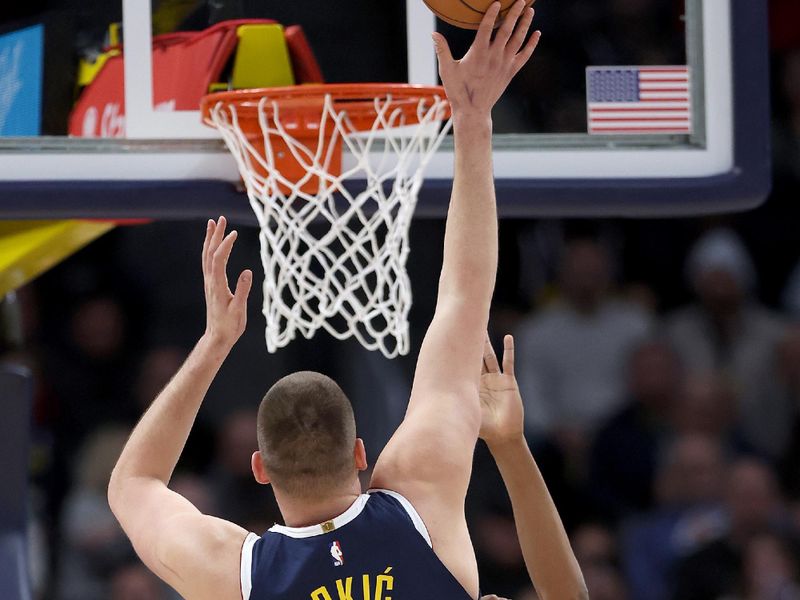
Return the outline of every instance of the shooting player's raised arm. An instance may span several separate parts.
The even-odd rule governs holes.
[[[427,524],[436,553],[472,596],[477,597],[477,570],[463,514],[463,505],[471,471],[472,457],[481,419],[478,395],[482,341],[485,333],[497,266],[497,219],[492,167],[491,110],[513,77],[532,55],[540,35],[537,31],[525,42],[534,12],[521,0],[517,1],[492,39],[493,29],[500,10],[499,2],[491,5],[468,53],[460,60],[454,60],[444,37],[434,34],[440,72],[453,112],[455,144],[455,176],[446,227],[443,260],[436,311],[421,348],[406,418],[377,461],[372,485],[393,489],[408,497]]]

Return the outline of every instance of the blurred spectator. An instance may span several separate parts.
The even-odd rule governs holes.
[[[24,304],[18,299],[17,293],[13,291],[0,298],[0,357],[6,360],[22,347],[26,339],[27,339],[23,330],[23,308]]]
[[[783,307],[787,313],[796,319],[800,319],[800,262],[798,262],[791,273],[788,279],[782,295],[782,301]]]
[[[613,531],[600,523],[589,523],[578,528],[571,537],[572,545],[577,559],[583,573],[589,593],[589,597],[593,600],[626,600],[628,596],[626,586],[620,571],[617,544]]]
[[[718,505],[721,499],[724,469],[723,450],[717,439],[695,434],[678,437],[662,455],[654,487],[658,505],[656,509],[640,517],[635,517],[625,522],[622,534],[622,556],[632,600],[666,600],[672,596],[671,575],[675,565],[679,560],[720,535],[724,522]]]
[[[209,474],[209,481],[214,501],[220,512],[218,516],[236,523],[249,530],[260,534],[280,520],[280,514],[275,500],[270,488],[259,484],[255,481],[251,468],[251,457],[253,452],[257,451],[256,430],[257,414],[255,410],[240,410],[231,414],[222,424],[218,434],[216,456]]]
[[[485,511],[474,518],[471,528],[480,565],[481,587],[503,597],[516,598],[519,592],[529,581],[512,514],[499,510]]]
[[[79,351],[90,360],[101,363],[112,359],[118,355],[124,343],[125,335],[125,318],[120,305],[111,298],[105,297],[99,297],[90,300],[79,306],[73,315],[71,325],[72,340]]]
[[[581,566],[593,564],[618,564],[618,551],[616,539],[612,530],[604,524],[597,522],[590,522],[580,526],[570,535],[572,545],[576,558]]]
[[[172,477],[169,488],[185,498],[203,514],[215,516],[219,514],[219,508],[211,490],[206,480],[199,476],[188,473],[181,473]]]
[[[778,103],[784,105],[778,107],[776,123],[774,130],[774,151],[776,175],[781,176],[787,176],[793,181],[800,181],[800,48],[795,48],[784,55],[780,60],[781,68],[778,79],[782,94],[778,94]]]
[[[143,357],[134,386],[134,408],[137,418],[145,411],[182,365],[187,355],[186,351],[180,348],[169,346],[151,348]]]
[[[794,425],[790,445],[782,461],[782,478],[786,488],[800,497],[800,322],[787,329],[786,334],[779,344],[777,354],[777,374],[778,392],[786,395],[787,401],[793,408],[794,413],[793,417]]]
[[[740,421],[738,417],[738,404],[735,392],[729,381],[720,374],[708,373],[691,375],[687,377],[673,408],[671,422],[676,432],[684,434],[695,434],[707,436],[720,441],[727,455],[756,454],[755,450],[742,435]]]
[[[626,600],[630,597],[627,592],[626,585],[619,570],[608,565],[595,565],[593,564],[583,568],[583,573],[589,596],[593,600]]]
[[[704,546],[680,562],[676,570],[674,600],[707,600],[735,594],[743,585],[743,563],[745,549],[756,536],[765,531],[783,531],[789,529],[791,525],[778,489],[776,478],[771,470],[765,463],[752,459],[741,459],[731,466],[727,478],[724,501],[725,516],[727,523],[723,535]]]
[[[167,595],[159,579],[140,563],[132,563],[119,567],[112,575],[110,581],[108,600],[167,600]]]
[[[722,498],[724,476],[725,456],[724,449],[718,438],[697,434],[684,434],[673,441],[662,455],[658,475],[655,484],[655,496],[660,507],[676,508],[716,506]]]
[[[641,309],[650,314],[654,314],[658,311],[659,303],[659,299],[654,290],[647,284],[640,282],[633,282],[625,285],[624,292],[624,297],[634,305],[638,305]]]
[[[31,586],[34,598],[41,598],[47,585],[51,583],[49,567],[51,563],[47,534],[42,521],[42,510],[39,490],[33,488],[31,492],[31,503],[29,517],[27,542],[28,546],[28,563]]]
[[[800,600],[800,574],[798,560],[800,553],[796,540],[771,533],[763,533],[754,537],[748,544],[744,553],[744,580],[742,600]]]
[[[536,593],[534,588],[529,586],[520,593],[515,600],[540,600]]]
[[[65,502],[62,526],[64,538],[61,556],[61,567],[60,600],[103,600],[107,598],[106,581],[112,570],[119,564],[134,557],[132,548],[111,512],[106,499],[107,488],[112,470],[127,439],[129,431],[116,427],[101,427],[88,438],[80,453],[77,463],[75,487]]]
[[[658,452],[669,432],[670,419],[681,378],[681,369],[677,356],[663,340],[650,339],[637,346],[629,358],[627,404],[598,431],[590,457],[590,492],[598,508],[616,520],[631,511],[645,510],[652,505],[652,494]]]
[[[128,340],[128,320],[123,305],[116,299],[107,295],[96,295],[77,304],[72,312],[63,348],[51,344],[44,367],[60,404],[60,410],[55,425],[62,452],[72,452],[75,446],[80,444],[85,434],[102,423],[123,420],[129,411],[132,365]]]
[[[743,434],[748,443],[767,455],[778,456],[787,442],[790,410],[781,399],[771,393],[775,346],[782,333],[782,323],[777,316],[760,305],[754,300],[755,269],[747,251],[737,235],[729,229],[716,229],[707,233],[696,243],[687,260],[687,274],[697,297],[697,302],[672,314],[667,321],[667,333],[691,373],[721,372],[732,382],[738,393],[739,404],[738,411]]]
[[[567,445],[581,442],[583,436],[608,417],[624,400],[624,366],[631,349],[647,332],[650,326],[650,317],[637,307],[615,300],[611,294],[611,258],[607,250],[598,242],[585,238],[568,243],[560,268],[561,300],[529,318],[520,327],[517,339],[519,361],[518,376],[526,410],[527,423],[532,433],[555,433]]]
[[[793,523],[793,530],[800,532],[800,501],[796,498],[794,503],[791,509],[791,516]]]

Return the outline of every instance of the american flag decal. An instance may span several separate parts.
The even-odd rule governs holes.
[[[692,115],[690,85],[690,72],[688,66],[639,67],[587,67],[588,130],[590,134],[689,134],[692,130]]]

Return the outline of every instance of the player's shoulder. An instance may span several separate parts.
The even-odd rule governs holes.
[[[384,508],[402,521],[413,526],[430,547],[431,545],[431,538],[427,526],[418,512],[410,500],[400,493],[393,490],[382,488],[376,488],[368,490],[371,505],[375,509]]]

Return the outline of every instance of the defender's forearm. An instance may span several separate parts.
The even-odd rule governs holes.
[[[539,596],[544,600],[583,600],[588,598],[585,582],[556,508],[541,474],[524,438],[498,446],[490,447],[511,499],[519,539],[529,574]]]
[[[490,115],[472,114],[454,115],[455,155],[455,172],[452,195],[447,220],[444,247],[444,255],[439,292],[440,298],[447,295],[454,295],[460,298],[468,298],[472,305],[487,309],[492,296],[497,268],[497,216],[492,164],[492,125]]]
[[[148,478],[160,480],[167,485],[183,449],[205,394],[228,353],[230,349],[207,336],[203,336],[175,376],[159,395],[134,429],[113,471],[109,491],[110,500],[131,478]]]

